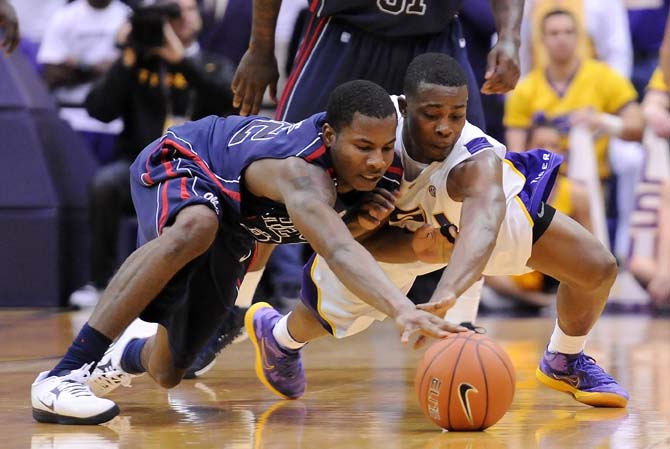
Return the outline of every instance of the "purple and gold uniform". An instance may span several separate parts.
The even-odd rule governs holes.
[[[324,146],[321,132],[326,113],[319,113],[295,124],[258,117],[209,117],[169,129],[167,134],[144,149],[131,167],[131,189],[138,220],[138,241],[140,245],[155,238],[173,222],[178,212],[189,205],[202,204],[211,208],[219,217],[219,232],[211,248],[183,268],[144,311],[141,318],[147,321],[160,323],[168,329],[169,340],[176,367],[188,367],[199,350],[225,317],[235,301],[238,287],[255,254],[256,242],[279,243],[300,243],[306,241],[293,223],[283,204],[253,195],[244,188],[243,173],[250,164],[261,159],[299,157],[322,168],[336,181],[329,149]],[[398,188],[403,173],[397,156],[379,185],[392,191]],[[356,207],[363,193],[353,192],[338,196],[335,208],[342,215]]]

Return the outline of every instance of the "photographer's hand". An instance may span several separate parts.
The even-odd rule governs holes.
[[[155,53],[168,63],[173,64],[178,64],[183,60],[185,53],[184,46],[172,27],[169,23],[165,23],[163,29],[164,31],[165,45],[155,50]]]

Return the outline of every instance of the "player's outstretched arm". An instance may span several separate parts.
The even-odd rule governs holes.
[[[263,97],[266,87],[270,86],[270,97],[276,104],[276,95],[277,81],[279,76],[276,58],[274,54],[275,40],[275,31],[281,0],[253,0],[253,15],[251,36],[249,46],[242,58],[235,73],[231,86],[234,95],[233,100],[233,106],[240,109],[240,115],[256,115],[261,107]]]
[[[407,314],[414,314],[415,306],[385,275],[368,251],[355,240],[332,206],[335,202],[336,192],[331,179],[319,168],[297,158],[291,158],[284,160],[262,160],[251,164],[245,173],[245,184],[252,194],[264,196],[284,203],[294,224],[315,250],[319,254],[324,258],[332,270],[347,288],[363,300],[394,319]],[[412,320],[412,326],[420,326],[415,331],[428,334],[435,337],[444,337],[450,332],[460,331],[459,327],[442,320]]]
[[[478,154],[456,166],[449,175],[447,186],[449,195],[457,201],[462,201],[459,235],[455,242],[450,261],[441,278],[430,302],[419,307],[442,316],[462,293],[480,278],[495,246],[500,227],[506,211],[505,195],[502,186],[502,162],[492,151],[483,151]]]

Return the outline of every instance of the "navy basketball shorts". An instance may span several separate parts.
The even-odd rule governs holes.
[[[485,130],[484,117],[478,85],[469,61],[460,23],[457,18],[453,19],[443,33],[402,37],[388,37],[374,35],[334,18],[321,18],[311,17],[290,74],[278,105],[275,118],[293,123],[326,109],[328,97],[334,88],[345,82],[356,79],[363,79],[375,82],[383,87],[391,94],[402,94],[404,77],[407,67],[415,56],[429,52],[445,53],[455,58],[465,70],[468,77],[469,98],[467,116],[468,121]]]
[[[208,340],[228,316],[235,302],[239,286],[255,253],[257,242],[240,227],[235,211],[219,193],[218,188],[205,169],[196,161],[165,153],[165,157],[152,157],[163,150],[161,142],[157,140],[144,150],[131,167],[131,191],[138,219],[138,245],[143,244],[158,237],[166,226],[171,225],[180,211],[192,205],[203,204],[211,208],[219,217],[219,228],[215,241],[208,250],[181,269],[140,315],[143,320],[159,323],[167,329],[170,348],[175,366],[187,369]],[[150,172],[156,179],[146,178]],[[159,169],[165,169],[162,176]]]

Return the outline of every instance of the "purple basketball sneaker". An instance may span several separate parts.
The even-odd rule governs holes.
[[[283,316],[267,303],[261,302],[250,307],[245,316],[245,327],[255,348],[256,354],[255,370],[258,377],[264,385],[274,393],[286,399],[297,399],[305,393],[306,382],[299,350],[292,350],[283,348],[276,342],[272,331],[276,322]]]
[[[608,374],[596,364],[595,360],[581,352],[579,354],[571,355],[555,352],[551,352],[547,350],[544,354],[539,366],[536,371],[536,377],[540,382],[553,389],[571,394],[578,402],[597,407],[626,407],[629,397],[628,393]]]

